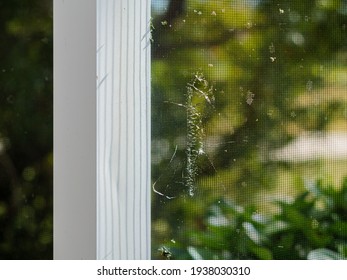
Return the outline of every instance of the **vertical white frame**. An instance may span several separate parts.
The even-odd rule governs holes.
[[[150,0],[97,0],[97,106],[98,110],[97,117],[98,136],[97,141],[98,179],[97,254],[97,259],[150,259],[150,253],[150,150],[150,4]]]
[[[150,35],[149,26],[150,0],[54,0],[54,259],[150,259],[150,65]],[[107,18],[100,17],[102,12]]]
[[[95,53],[96,47],[96,0],[54,0],[54,119],[54,237],[54,259],[96,259],[96,135],[96,58]]]

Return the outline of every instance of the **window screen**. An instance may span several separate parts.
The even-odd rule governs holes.
[[[0,170],[0,259],[51,259],[53,255],[53,112],[53,8],[52,1],[47,0],[39,1],[2,1],[0,5]]]
[[[234,1],[184,0],[153,0],[152,5],[151,35],[152,61],[152,245],[152,259],[342,259],[347,257],[347,101],[347,50],[346,46],[347,2],[323,0],[278,1],[254,0]]]

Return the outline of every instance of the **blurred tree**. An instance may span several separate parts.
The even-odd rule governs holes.
[[[53,220],[52,215],[53,191],[52,186],[53,176],[52,171],[53,157],[52,153],[53,143],[53,105],[52,74],[53,70],[52,25],[52,1],[40,0],[16,0],[12,1],[1,1],[0,7],[0,137],[0,259],[49,259],[53,258],[52,234]]]
[[[153,150],[152,176],[156,189],[172,197],[186,197],[183,177],[185,165],[185,142],[187,122],[185,108],[174,104],[185,104],[187,84],[197,72],[202,73],[213,89],[215,97],[215,111],[211,113],[206,111],[202,112],[205,131],[205,153],[201,157],[197,199],[173,199],[169,201],[164,197],[153,196],[153,240],[169,240],[185,227],[199,229],[203,210],[206,204],[221,196],[230,197],[246,202],[260,189],[274,185],[276,170],[282,166],[270,159],[269,152],[288,143],[304,131],[325,131],[332,122],[339,120],[345,123],[346,85],[344,81],[339,82],[334,73],[346,70],[347,8],[345,1],[276,1],[272,0],[244,1],[171,0],[163,11],[153,18],[152,69],[152,124]]]

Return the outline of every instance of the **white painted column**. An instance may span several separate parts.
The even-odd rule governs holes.
[[[150,0],[97,0],[97,259],[150,259],[150,112]]]
[[[96,0],[54,0],[54,135],[54,223],[53,227],[54,233],[54,259],[96,259],[96,253],[96,164],[96,89]]]

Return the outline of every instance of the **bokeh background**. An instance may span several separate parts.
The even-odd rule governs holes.
[[[152,199],[152,258],[193,259],[302,259],[325,258],[339,259],[347,257],[347,173],[347,0],[233,0],[169,0],[165,1],[153,0],[151,28],[152,38],[152,182],[154,189]],[[202,100],[194,102],[202,120],[203,136],[203,150],[197,159],[198,171],[195,179],[196,193],[191,198],[187,191],[187,87],[197,73],[203,76],[212,91],[215,100],[213,106],[207,106]],[[206,90],[203,82],[198,87]]]
[[[0,259],[53,259],[53,169],[53,90],[52,83],[53,61],[53,1],[47,0],[15,0],[0,2]]]
[[[152,0],[152,43],[152,181],[157,191],[175,199],[169,199],[154,192],[152,198],[152,258],[188,259],[305,259],[320,258],[341,259],[347,257],[347,169],[346,135],[347,131],[347,30],[347,0],[304,0],[296,1],[246,0],[242,1],[208,0]],[[15,0],[0,2],[0,259],[51,259],[53,255],[52,218],[53,110],[52,67],[52,0]],[[186,101],[187,85],[197,73],[203,74],[215,99],[213,106],[196,104],[202,119],[203,137],[203,153],[199,154],[195,196],[190,197],[185,186],[187,115],[184,105]]]

